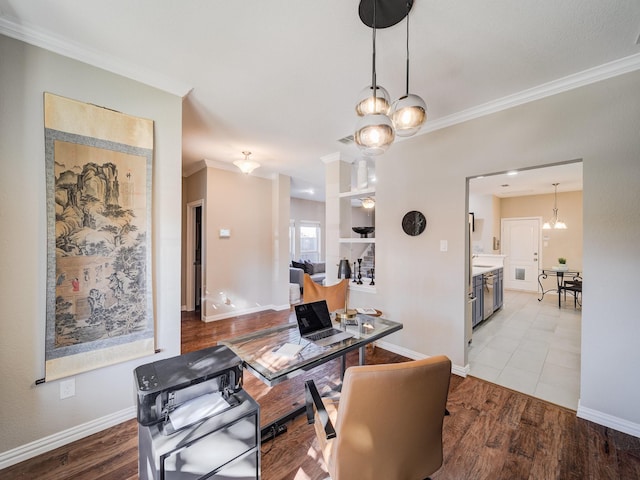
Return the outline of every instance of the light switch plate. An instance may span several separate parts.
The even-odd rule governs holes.
[[[229,238],[230,236],[230,229],[220,229],[219,232],[219,237],[222,238]]]
[[[440,251],[443,252],[447,252],[448,248],[448,241],[446,240],[440,240]]]

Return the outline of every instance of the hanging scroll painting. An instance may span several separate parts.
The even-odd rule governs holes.
[[[153,122],[97,106],[46,93],[44,97],[47,219],[47,265],[45,379],[52,380],[152,354],[155,347],[151,271],[151,189],[153,150]]]

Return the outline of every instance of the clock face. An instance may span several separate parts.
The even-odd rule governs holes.
[[[404,232],[409,235],[414,236],[420,235],[425,230],[427,223],[425,216],[421,212],[417,211],[410,211],[403,216],[402,223],[402,227]]]

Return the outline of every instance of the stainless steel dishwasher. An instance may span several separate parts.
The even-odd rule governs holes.
[[[483,302],[484,306],[483,311],[483,321],[493,314],[494,308],[494,272],[492,271],[483,274]]]

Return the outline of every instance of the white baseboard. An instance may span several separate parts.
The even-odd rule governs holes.
[[[238,316],[255,313],[268,310],[274,310],[278,311],[291,309],[289,304],[277,305],[266,305],[243,309],[234,310],[221,313],[220,314],[204,316],[202,319],[205,322],[209,322],[221,320]]]
[[[640,438],[640,424],[632,422],[582,406],[579,401],[577,412],[577,417],[586,420],[591,421],[600,425],[605,426],[624,433]]]
[[[0,470],[37,456],[104,430],[136,417],[136,408],[133,406],[122,410],[54,434],[48,436],[29,443],[5,452],[0,452]]]
[[[400,355],[410,358],[414,360],[418,360],[430,357],[429,356],[421,353],[416,352],[382,340],[379,340],[374,343],[381,348]],[[469,366],[461,367],[456,365],[452,365],[452,373],[462,377],[466,377],[469,372]]]

